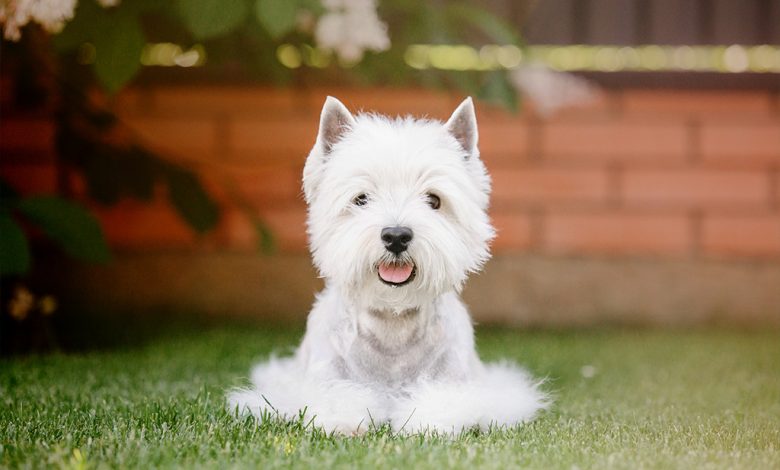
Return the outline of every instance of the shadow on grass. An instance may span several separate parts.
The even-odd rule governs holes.
[[[281,336],[300,333],[304,325],[296,321],[285,322],[254,317],[209,316],[195,312],[172,311],[158,309],[153,311],[138,312],[114,311],[109,313],[86,310],[61,312],[48,318],[29,318],[22,322],[5,317],[0,328],[0,355],[7,356],[61,352],[65,353],[130,349],[140,347],[157,341],[188,337],[198,333],[225,328],[236,330],[262,330],[271,334],[276,333]]]

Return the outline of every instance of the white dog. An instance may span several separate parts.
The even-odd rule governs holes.
[[[260,364],[251,372],[254,389],[234,391],[229,397],[229,406],[261,416],[267,413],[293,419],[302,409],[316,425],[347,434],[363,432],[370,426],[389,423],[394,431],[459,433],[463,428],[511,425],[532,419],[549,401],[524,372],[509,363],[483,364],[476,354],[470,317],[458,295],[469,273],[478,271],[489,257],[489,243],[495,234],[486,212],[491,184],[478,152],[476,119],[471,98],[464,100],[446,123],[408,118],[391,119],[369,114],[352,115],[340,101],[328,96],[322,111],[318,137],[304,168],[303,185],[308,211],[308,230],[314,261],[326,283],[308,318],[306,334],[294,356]]]

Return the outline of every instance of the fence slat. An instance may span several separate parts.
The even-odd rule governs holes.
[[[757,0],[742,0],[738,1],[728,0],[713,0],[712,5],[714,15],[712,28],[713,40],[721,44],[754,44],[759,42],[757,24],[759,20]]]
[[[637,34],[636,27],[636,15],[637,9],[635,0],[592,0],[588,21],[589,25],[589,43],[596,44],[607,44],[630,45],[635,43]]]
[[[780,43],[780,0],[558,0],[536,1],[523,27],[527,42],[534,44],[570,44],[574,43],[620,45],[633,45],[649,43],[675,45],[743,44],[747,45]],[[514,15],[504,15],[508,11],[513,11],[513,0],[491,0],[495,12],[509,18]]]
[[[524,33],[528,42],[538,44],[570,44],[574,42],[574,21],[578,19],[574,18],[573,0],[547,0],[543,2],[538,2],[532,11],[525,26]]]
[[[696,0],[656,0],[648,4],[651,11],[649,43],[673,45],[694,44],[701,42],[702,32],[700,10],[700,3]]]

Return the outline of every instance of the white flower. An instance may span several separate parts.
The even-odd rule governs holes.
[[[3,28],[4,37],[9,40],[17,41],[20,37],[19,26],[20,28],[20,22],[17,17],[15,8],[10,1],[3,0],[0,4],[0,24]],[[26,23],[25,19],[24,23]]]
[[[319,19],[314,32],[315,39],[319,47],[336,51],[340,58],[348,62],[357,62],[362,58],[365,50],[383,51],[391,47],[386,24],[381,21],[377,14],[375,0],[322,0],[327,12]]]
[[[0,24],[2,24],[5,38],[11,40],[20,40],[20,29],[31,21],[38,23],[48,31],[54,33],[61,31],[66,21],[70,20],[73,16],[77,0],[2,0],[0,7]]]
[[[588,81],[569,73],[555,71],[545,66],[537,64],[518,68],[511,72],[510,77],[512,84],[531,100],[540,114],[545,117],[553,114],[561,108],[582,104],[592,101],[597,96],[597,88]]]

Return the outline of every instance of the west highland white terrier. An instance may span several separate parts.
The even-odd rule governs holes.
[[[463,101],[446,123],[409,117],[392,119],[370,113],[353,116],[339,100],[328,96],[321,113],[319,133],[304,167],[303,188],[308,207],[308,231],[313,259],[326,284],[309,315],[304,339],[292,358],[273,358],[256,366],[250,375],[254,388],[234,391],[228,397],[230,408],[263,416],[298,417],[301,411],[318,426],[350,435],[388,422],[395,432],[458,432],[469,428],[514,425],[531,419],[549,403],[546,396],[523,370],[509,363],[483,364],[476,353],[471,318],[458,295],[469,273],[479,271],[487,259],[494,231],[487,214],[491,182],[477,149],[478,133],[472,99]]]

